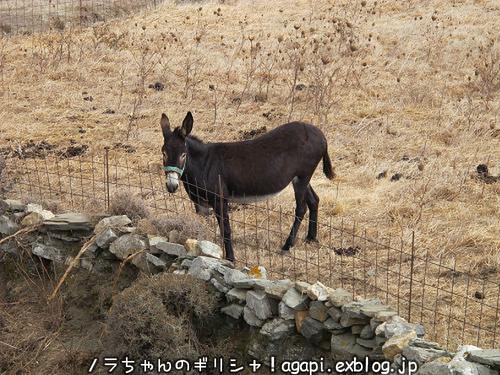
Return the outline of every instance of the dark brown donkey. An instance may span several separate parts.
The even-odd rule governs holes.
[[[335,176],[327,150],[327,142],[321,130],[310,124],[294,122],[283,125],[253,140],[224,143],[205,143],[190,134],[193,127],[193,115],[188,112],[181,126],[171,130],[169,119],[164,113],[161,117],[161,124],[164,140],[162,150],[167,190],[173,194],[182,182],[189,197],[195,203],[197,212],[206,211],[211,207],[215,212],[224,241],[224,245],[227,259],[234,260],[228,211],[228,202],[244,203],[262,200],[277,194],[288,186],[292,181],[296,202],[295,219],[289,235],[282,249],[287,252],[293,246],[299,227],[308,207],[310,212],[307,241],[316,241],[319,198],[310,185],[311,178],[321,159],[323,159],[323,172],[331,180]]]

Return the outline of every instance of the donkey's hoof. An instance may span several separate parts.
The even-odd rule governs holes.
[[[312,244],[310,243],[318,244],[319,242],[317,238],[313,238],[307,237],[306,236],[305,243]]]

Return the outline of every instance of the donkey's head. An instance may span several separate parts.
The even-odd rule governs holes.
[[[163,168],[165,171],[167,181],[166,183],[167,189],[170,193],[174,193],[179,188],[179,181],[184,172],[186,165],[187,153],[186,138],[191,132],[193,125],[193,117],[190,111],[188,112],[181,126],[176,128],[172,131],[170,127],[170,123],[168,117],[163,113],[161,117],[161,124],[164,140],[162,148],[163,160]]]

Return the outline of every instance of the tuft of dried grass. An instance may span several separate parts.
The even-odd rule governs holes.
[[[202,220],[197,216],[184,213],[178,214],[160,215],[156,217],[150,217],[149,220],[152,225],[156,230],[158,234],[167,237],[172,230],[177,230],[182,238],[181,241],[190,238],[202,240],[203,239],[207,239],[209,234],[206,226]]]
[[[129,217],[134,223],[141,219],[147,218],[150,214],[148,209],[144,200],[137,196],[126,192],[117,192],[112,198],[110,204],[109,210],[110,214],[115,215],[125,215]]]

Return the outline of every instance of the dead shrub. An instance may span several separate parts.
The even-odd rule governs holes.
[[[181,236],[181,242],[185,241],[188,238],[198,239],[200,240],[208,238],[208,230],[204,224],[197,216],[185,214],[173,214],[171,215],[161,215],[154,218],[150,218],[151,223],[156,229],[158,234],[167,237],[172,230],[177,230]]]
[[[138,197],[127,192],[119,192],[113,196],[111,200],[109,210],[111,215],[127,215],[132,221],[136,222],[141,219],[145,218],[149,216],[149,211],[144,200]]]
[[[201,355],[207,355],[211,345],[204,339],[211,336],[205,334],[214,326],[211,322],[215,319],[218,306],[216,295],[208,290],[208,285],[189,276],[177,275],[163,273],[150,277],[145,277],[139,280],[132,286],[114,298],[113,304],[108,314],[108,322],[104,342],[104,354],[120,356],[126,355],[137,358],[189,358],[194,359]]]

